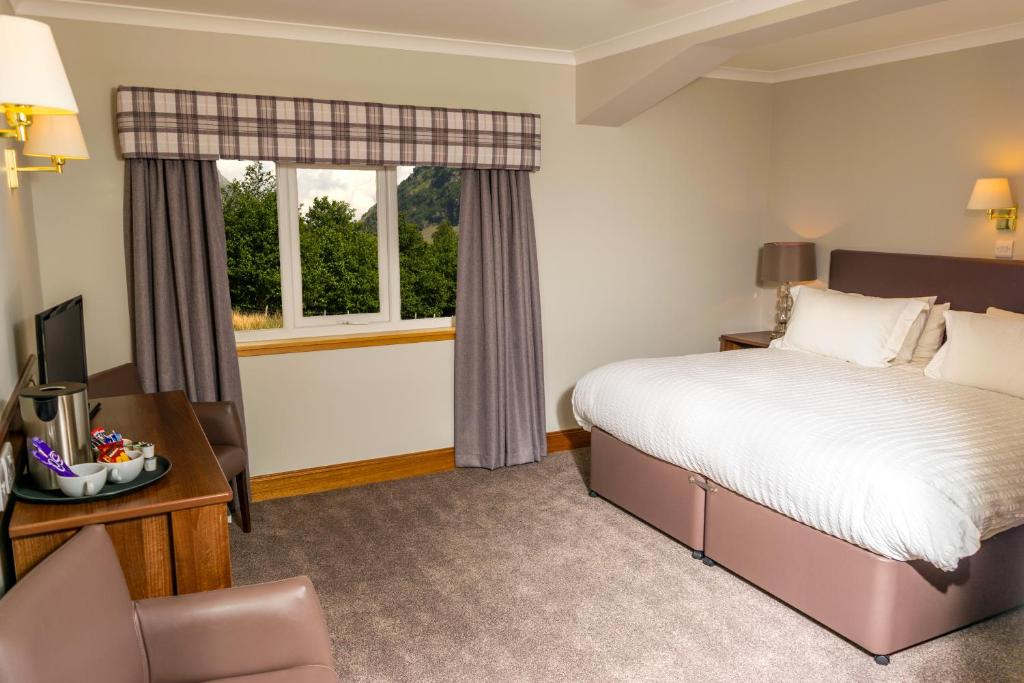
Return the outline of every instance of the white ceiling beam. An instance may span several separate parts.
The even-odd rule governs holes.
[[[869,67],[1012,41],[1024,39],[1024,22],[1010,24],[972,31],[853,55],[775,70],[765,70],[736,67],[722,67],[709,72],[705,77],[710,78],[765,83],[778,83]]]
[[[708,30],[577,66],[576,95],[576,122],[615,127],[623,124],[695,80],[714,72],[741,50],[933,3],[940,0],[808,0],[727,25],[720,25]]]

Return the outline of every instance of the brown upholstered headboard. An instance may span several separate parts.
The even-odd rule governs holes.
[[[881,297],[905,297],[938,295],[938,303],[950,302],[954,310],[983,312],[990,306],[1024,313],[1024,261],[839,250],[833,250],[830,256],[829,286],[837,290]]]

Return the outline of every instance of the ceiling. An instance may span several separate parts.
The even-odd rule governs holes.
[[[571,64],[584,63],[692,33],[704,31],[792,6],[837,6],[851,0],[511,0],[246,0],[11,0],[18,14],[268,36]],[[889,61],[1024,37],[1024,0],[941,0],[916,8],[848,24],[744,50],[711,75],[748,80],[775,81]]]
[[[1024,0],[945,0],[937,3],[797,37],[780,42],[748,50],[729,61],[726,65],[759,70],[776,71],[796,68],[812,64],[958,36],[979,31],[1002,28],[1014,24],[1020,24],[1018,37],[1024,38]]]

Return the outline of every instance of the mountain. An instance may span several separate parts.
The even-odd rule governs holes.
[[[457,227],[459,219],[459,202],[461,187],[461,172],[457,169],[439,167],[419,166],[414,169],[413,173],[398,185],[397,196],[399,213],[405,215],[406,219],[418,225],[428,238],[436,226],[445,222]],[[368,231],[376,232],[377,208],[375,204],[359,220]]]

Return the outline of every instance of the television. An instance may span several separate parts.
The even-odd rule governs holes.
[[[77,296],[40,313],[35,316],[39,379],[40,383],[73,382],[86,383],[88,374],[87,369],[82,296]]]

